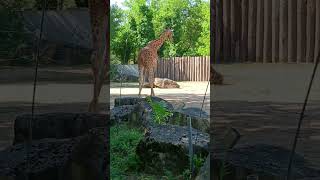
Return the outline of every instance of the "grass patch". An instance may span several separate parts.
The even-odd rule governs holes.
[[[141,162],[135,151],[138,144],[143,138],[144,134],[142,129],[135,128],[127,124],[118,124],[111,127],[110,130],[110,161],[111,165],[110,172],[110,176],[112,180],[124,180],[132,178],[134,179],[149,180],[159,179],[168,180],[173,180],[182,179],[186,180],[190,179],[190,172],[186,169],[180,176],[176,177],[170,173],[170,169],[162,176],[158,176],[150,174],[145,173],[141,167]]]

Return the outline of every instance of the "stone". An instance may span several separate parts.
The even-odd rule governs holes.
[[[191,123],[193,128],[197,129],[204,132],[208,132],[209,128],[209,117],[207,113],[203,111],[202,112],[200,108],[195,108],[189,107],[191,108],[184,108],[173,112],[173,116],[169,119],[169,123],[172,124],[183,126],[188,126],[189,123],[187,117],[190,117],[191,119]],[[200,114],[201,112],[201,116],[200,118]]]
[[[274,178],[282,179],[286,176],[290,151],[281,147],[271,145],[263,144],[257,144],[253,145],[245,145],[231,149],[227,153],[225,158],[223,155],[216,154],[212,154],[214,155],[213,161],[216,167],[217,163],[223,161],[223,159],[229,164],[234,171],[242,172],[243,175],[250,173],[259,175],[259,179],[276,179]],[[292,171],[293,178],[296,179],[303,178],[320,177],[320,170],[316,169],[299,154],[295,154],[295,157],[293,162]],[[227,179],[232,179],[236,180],[244,179],[247,177],[239,177],[241,176],[233,177],[236,173],[232,173]],[[219,171],[215,170],[214,172]]]
[[[125,105],[135,105],[142,101],[144,101],[144,98],[134,97],[117,97],[119,98],[115,98],[114,105],[114,107]]]
[[[115,66],[116,70],[116,73],[112,80],[114,81],[121,82],[119,81],[126,82],[138,82],[139,76],[138,67],[135,65],[117,65]]]
[[[210,81],[214,83],[212,84],[219,85],[223,85],[224,83],[224,79],[222,74],[216,71],[213,67],[213,65],[211,65],[210,68]]]
[[[159,174],[164,173],[165,169],[164,168],[172,170],[174,174],[181,174],[189,165],[189,150],[189,146],[188,135],[189,131],[187,127],[184,127],[172,125],[156,125],[154,126],[150,126],[148,131],[146,133],[144,139],[140,141],[136,149],[136,153],[142,162],[143,166],[142,168],[147,172]],[[194,154],[200,155],[204,157],[208,155],[208,151],[209,135],[205,133],[199,131],[195,129],[192,129],[192,136],[193,150]]]
[[[140,117],[140,113],[138,110],[138,106],[137,104],[135,105],[125,105],[114,107],[111,111],[111,115],[110,117],[111,123],[118,123],[131,121],[135,121],[135,119]]]
[[[104,114],[88,113],[46,113],[44,114],[39,114],[35,115],[32,124],[32,139],[37,140],[47,138],[55,138],[59,139],[75,137],[82,135],[88,132],[91,128],[102,127],[107,126],[109,122],[109,116]],[[29,135],[28,126],[28,122],[31,118],[31,114],[25,114],[16,117],[14,125],[14,140],[13,144],[22,143],[26,140]]]
[[[108,132],[107,128],[90,129],[85,135],[74,138],[58,139],[44,139],[33,141],[31,146],[29,159],[31,170],[31,179],[34,180],[89,180],[93,178],[99,180],[107,179],[108,165],[107,167],[108,157],[108,151],[107,146],[108,140],[107,136]],[[26,171],[26,146],[23,144],[17,144],[6,149],[0,152],[0,177],[12,177],[16,180],[24,180]]]
[[[180,88],[180,86],[177,82],[167,78],[155,78],[154,84],[154,88],[162,88],[167,89],[176,88]],[[150,88],[150,84],[149,83],[145,83],[143,87],[148,88]]]

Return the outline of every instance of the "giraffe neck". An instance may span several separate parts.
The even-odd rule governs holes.
[[[150,42],[148,46],[156,50],[158,50],[163,44],[166,39],[163,33],[160,37],[160,38],[157,39]]]

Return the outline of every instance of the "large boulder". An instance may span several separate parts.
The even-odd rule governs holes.
[[[109,121],[109,116],[105,114],[87,113],[48,113],[44,114],[39,114],[35,115],[32,124],[32,139],[37,140],[47,138],[55,138],[59,139],[75,137],[82,135],[88,132],[90,129],[98,127],[104,127],[108,125]],[[30,114],[25,114],[16,117],[14,125],[14,140],[13,144],[25,142],[29,135],[28,127],[28,123],[32,117]]]
[[[209,124],[210,124],[209,120],[209,116],[206,112],[201,110],[200,108],[195,108],[191,107],[189,108],[185,108],[175,111],[174,110],[173,116],[169,119],[169,123],[172,124],[174,124],[182,126],[188,126],[189,122],[188,121],[188,117],[192,118],[191,119],[191,123],[193,128],[200,130],[204,132],[208,132],[209,128]]]
[[[116,72],[113,78],[113,81],[126,81],[126,82],[130,81],[137,82],[139,78],[139,74],[138,67],[135,65],[117,65],[115,66]]]
[[[189,131],[187,127],[184,127],[172,125],[158,125],[154,126],[150,126],[148,132],[146,132],[144,139],[140,141],[136,149],[136,152],[142,162],[144,170],[147,172],[159,174],[164,173],[166,169],[170,169],[175,174],[179,174],[183,172],[189,165],[189,155],[188,157],[189,150],[189,146],[188,135]],[[192,131],[192,140],[193,150],[194,154],[201,155],[202,157],[207,155],[208,151],[209,135],[194,129]]]
[[[224,178],[227,180],[236,180],[245,179],[247,175],[252,174],[257,174],[259,177],[259,179],[285,179],[287,171],[290,150],[275,146],[264,144],[258,144],[254,145],[245,145],[234,148],[226,153],[226,156],[222,154],[214,154],[213,161],[214,170],[213,174],[217,175],[219,170],[218,168],[224,160],[229,165],[231,173]],[[313,168],[300,154],[295,154],[292,169],[292,179],[298,179],[316,177],[320,177],[320,170]]]
[[[77,138],[57,139],[44,139],[33,141],[30,150],[29,160],[30,164],[30,172],[32,180],[75,180],[106,179],[108,170],[107,163],[108,162],[107,147],[108,140],[107,135],[107,128],[101,128],[99,129],[92,129],[86,134]],[[7,177],[16,180],[24,180],[26,172],[26,146],[23,144],[17,144],[0,152],[0,177]]]
[[[166,89],[173,88],[180,88],[180,86],[177,82],[167,78],[155,78],[154,85],[155,88],[162,88]],[[145,86],[143,87],[147,88],[150,88],[150,84],[148,83],[143,85]]]

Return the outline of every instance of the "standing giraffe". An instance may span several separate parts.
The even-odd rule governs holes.
[[[139,97],[141,97],[141,91],[143,86],[145,75],[147,72],[148,74],[148,78],[149,84],[151,88],[151,96],[155,96],[153,89],[154,81],[154,73],[157,66],[157,62],[158,56],[157,52],[164,42],[168,39],[171,41],[173,40],[172,35],[173,37],[173,33],[172,30],[168,29],[163,32],[159,38],[149,42],[146,46],[139,51],[138,56],[139,79]]]
[[[109,51],[110,47],[109,40],[109,35],[107,34],[109,26],[109,17],[110,12],[109,7],[110,0],[88,0],[88,4],[90,17],[91,30],[92,38],[93,50],[91,58],[91,66],[93,74],[93,97],[89,105],[88,112],[98,112],[98,100],[103,83],[105,79],[108,75]]]

